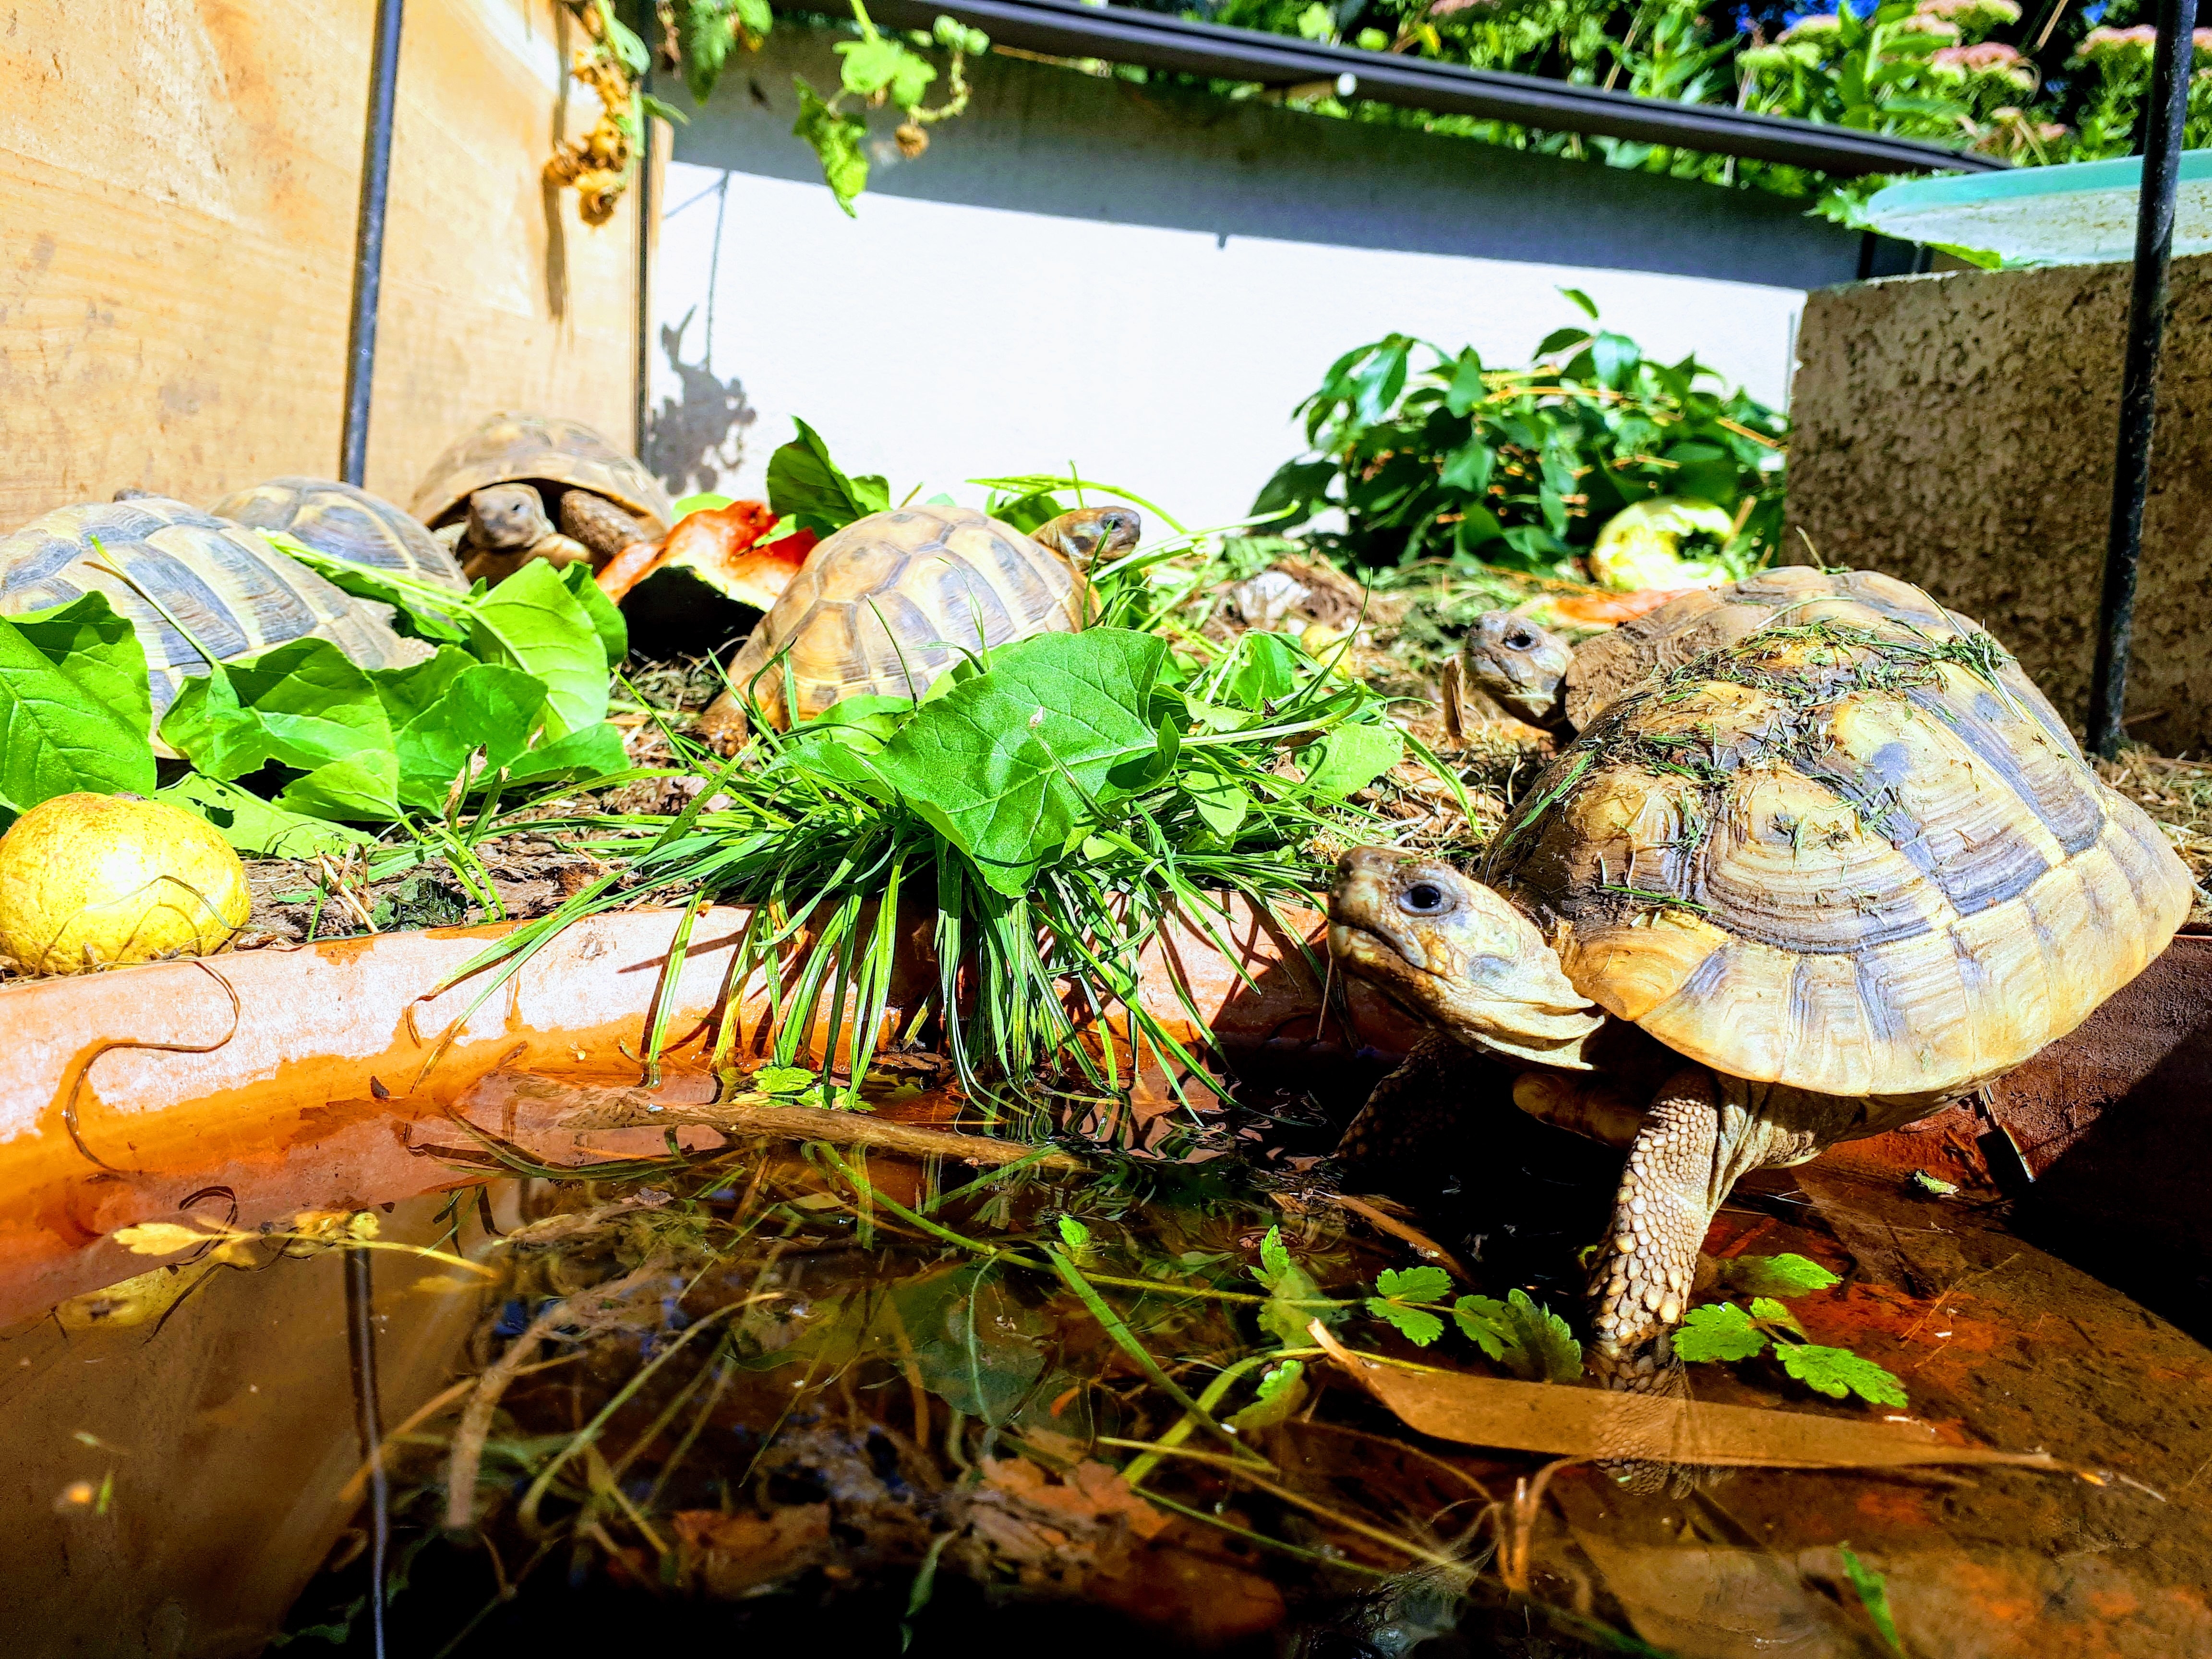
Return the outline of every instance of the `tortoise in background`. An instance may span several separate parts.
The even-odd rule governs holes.
[[[500,413],[458,441],[434,463],[416,491],[411,511],[452,549],[467,577],[497,582],[533,556],[565,563],[587,559],[601,568],[635,544],[658,541],[665,535],[675,514],[661,484],[641,464],[582,422],[520,413]]]
[[[1775,622],[1798,620],[1802,607],[1820,599],[1838,599],[1906,610],[1933,605],[1919,590],[1879,573],[1778,567],[1738,583],[1689,592],[1576,645],[1511,611],[1492,611],[1476,618],[1455,660],[1463,685],[1486,694],[1509,714],[1564,740],[1587,728],[1606,706],[1657,673],[1668,672],[1709,651],[1731,646]],[[1970,631],[1979,631],[1975,623],[1935,606],[1936,614]]]
[[[1048,631],[1077,631],[1091,617],[1088,590],[1081,574],[1096,557],[1112,557],[1135,546],[1141,534],[1141,517],[1133,508],[1115,506],[1065,513],[1027,535],[975,509],[924,504],[874,514],[846,526],[817,546],[729,665],[730,686],[702,715],[702,728],[714,741],[733,746],[747,726],[741,699],[750,696],[772,726],[786,730],[795,718],[786,704],[786,668],[796,690],[796,720],[810,719],[845,697],[868,693],[916,698],[965,651],[994,647]]]
[[[231,494],[210,506],[211,514],[258,529],[289,534],[315,550],[463,592],[469,586],[453,555],[417,520],[396,506],[359,488],[331,479],[285,476]]]
[[[161,613],[163,608],[219,659],[246,657],[303,636],[327,639],[365,669],[402,666],[427,658],[430,647],[398,635],[390,625],[391,608],[349,596],[240,525],[171,499],[133,492],[127,500],[56,508],[0,539],[0,614],[18,615],[55,608],[96,590],[134,627],[147,655],[155,730],[186,677],[205,667],[202,652]]]
[[[1534,1115],[1630,1148],[1594,1285],[1594,1365],[1616,1386],[1654,1387],[1687,1298],[1706,1227],[1736,1179],[1753,1169],[1802,1163],[1834,1141],[1889,1131],[1972,1093],[2075,1027],[2163,950],[2191,908],[2191,879],[2157,825],[2097,778],[2051,705],[1990,637],[1902,582],[1806,572],[1786,576],[1792,591],[1822,590],[1788,616],[1742,605],[1726,622],[1763,614],[1764,626],[1601,708],[1588,732],[1551,765],[1488,848],[1479,883],[1432,857],[1364,847],[1343,857],[1331,896],[1330,945],[1336,960],[1431,1021],[1435,1033],[1376,1091],[1346,1137],[1355,1158],[1388,1145],[1396,1114],[1445,1095],[1486,1056],[1513,1069],[1515,1103]]]

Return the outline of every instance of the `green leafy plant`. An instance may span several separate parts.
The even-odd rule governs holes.
[[[105,596],[94,591],[54,610],[0,620],[0,808],[17,814],[50,798],[75,792],[153,793],[156,765],[149,738],[150,696],[143,649],[131,623],[115,614]]]
[[[1787,1375],[1815,1390],[1838,1400],[1852,1395],[1871,1404],[1902,1407],[1909,1402],[1902,1384],[1893,1373],[1847,1349],[1812,1344],[1791,1311],[1777,1299],[1753,1297],[1747,1311],[1728,1301],[1690,1309],[1673,1338],[1674,1353],[1685,1361],[1730,1363],[1753,1358],[1770,1351]]]
[[[1632,340],[1598,327],[1596,309],[1583,295],[1563,289],[1589,319],[1547,337],[1528,369],[1491,370],[1470,347],[1454,354],[1399,333],[1355,349],[1336,360],[1319,389],[1298,407],[1311,453],[1279,468],[1255,501],[1255,514],[1277,514],[1276,528],[1295,527],[1328,507],[1344,511],[1346,532],[1314,536],[1365,567],[1442,556],[1549,574],[1571,574],[1607,521],[1632,503],[1685,497],[1721,508],[1733,527],[1708,550],[1733,574],[1748,574],[1774,556],[1781,533],[1784,419],[1739,389],[1726,392],[1693,356],[1670,366],[1648,360]],[[1413,367],[1417,351],[1433,358],[1425,370]]]
[[[905,117],[894,134],[902,154],[913,160],[927,149],[929,126],[964,112],[971,93],[963,74],[967,57],[988,52],[988,36],[940,14],[929,33],[911,35],[912,45],[878,30],[861,0],[849,0],[860,39],[839,41],[835,48],[841,59],[839,88],[826,100],[802,76],[793,76],[801,109],[793,133],[813,148],[823,167],[825,182],[848,217],[869,177],[866,120],[852,105],[872,109],[890,104]],[[947,52],[945,76],[950,96],[933,108],[923,101],[939,71],[916,48],[933,45]]]
[[[1515,1376],[1531,1381],[1566,1382],[1579,1377],[1583,1370],[1583,1352],[1563,1317],[1534,1302],[1519,1289],[1513,1289],[1504,1300],[1464,1295],[1454,1304],[1453,1316],[1461,1330],[1491,1358],[1504,1364]]]

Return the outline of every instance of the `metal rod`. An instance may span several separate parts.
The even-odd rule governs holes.
[[[2160,0],[2152,88],[2146,115],[2146,136],[2111,511],[2087,726],[2088,747],[2100,756],[2115,755],[2124,734],[2124,714],[2142,527],[2150,471],[2179,165],[2191,68],[2197,0]]]
[[[652,319],[652,238],[658,206],[654,189],[653,150],[654,120],[650,112],[641,111],[637,198],[638,230],[636,267],[636,343],[635,376],[635,454],[650,468],[647,443],[650,418],[650,332]],[[650,70],[640,82],[641,91],[651,91]]]
[[[392,138],[393,127],[404,0],[379,0],[373,50],[368,121],[358,210],[352,304],[346,364],[345,398],[339,477],[356,486],[364,480],[373,382]]]
[[[386,1656],[385,1601],[391,1538],[389,1477],[384,1463],[373,1293],[372,1252],[358,1248],[344,1250],[344,1286],[349,1346],[359,1434],[369,1474],[371,1653],[378,1659]]]
[[[1752,112],[1725,105],[1696,105],[1540,77],[1338,46],[1193,21],[1121,4],[1096,5],[1067,0],[870,0],[870,14],[884,27],[928,29],[939,12],[983,30],[997,43],[1051,57],[1085,58],[1279,88],[1353,76],[1356,98],[1438,114],[1468,114],[1555,131],[1606,136],[1812,168],[1844,178],[1875,173],[2002,170],[2008,165],[1994,156],[1832,125]],[[817,11],[820,0],[770,0],[781,10]]]

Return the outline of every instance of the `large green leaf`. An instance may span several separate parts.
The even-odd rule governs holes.
[[[475,664],[453,678],[437,700],[400,730],[395,740],[398,798],[404,805],[432,811],[442,810],[454,784],[480,749],[483,752],[482,777],[486,784],[521,757],[544,713],[548,698],[544,683],[519,670],[495,664]]]
[[[106,597],[95,590],[54,610],[13,618],[15,628],[65,677],[79,686],[88,698],[112,711],[120,720],[142,730],[151,730],[149,675],[143,646],[134,625],[114,612]]]
[[[249,660],[224,664],[221,671],[188,679],[162,721],[162,737],[204,772],[219,778],[238,778],[270,762],[306,772],[374,748],[389,752],[392,739],[384,706],[367,673],[330,641],[310,637],[295,640]]]
[[[1011,896],[1021,894],[1038,859],[1066,844],[1077,823],[1097,819],[1094,805],[1120,794],[1109,775],[1121,761],[1157,749],[1158,736],[1146,717],[1152,689],[1167,654],[1164,642],[1150,634],[1097,628],[1081,634],[1047,634],[994,653],[990,669],[921,708],[874,759],[874,768],[915,809],[974,860],[989,884]]]
[[[605,722],[534,745],[508,766],[508,782],[516,785],[607,777],[624,771],[631,764],[624,750],[621,730]]]
[[[629,652],[627,623],[623,612],[599,586],[590,566],[581,561],[562,568],[560,573],[564,586],[580,605],[601,641],[609,669],[619,666]]]
[[[368,671],[368,678],[383,705],[391,727],[398,731],[434,704],[454,679],[477,662],[470,652],[455,646],[442,646],[430,659],[400,668]]]
[[[111,708],[55,664],[16,624],[0,618],[0,804],[20,812],[55,796],[76,791],[153,793],[155,769],[143,715],[134,719]]]
[[[769,504],[777,514],[824,537],[866,515],[889,508],[889,483],[880,476],[848,477],[832,461],[824,441],[805,421],[793,418],[799,436],[773,452],[766,477]]]
[[[547,728],[556,737],[597,725],[605,717],[608,703],[607,650],[585,605],[568,590],[556,568],[545,561],[532,561],[471,607],[471,640],[481,657],[506,662],[545,682],[550,708]]]
[[[234,849],[251,857],[305,859],[323,852],[343,854],[370,839],[364,832],[324,819],[285,811],[237,786],[195,772],[187,772],[179,781],[159,791],[155,798],[197,813],[215,826]]]
[[[403,817],[398,797],[398,767],[395,754],[389,747],[368,750],[330,762],[292,782],[276,799],[276,805],[287,811],[324,818],[382,823]]]

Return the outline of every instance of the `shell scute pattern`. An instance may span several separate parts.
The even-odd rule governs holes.
[[[2188,912],[2191,882],[2154,824],[2095,777],[2040,694],[1985,635],[1903,583],[1864,574],[1838,580],[1796,611],[1604,708],[1586,736],[1562,755],[1493,844],[1486,876],[1549,928],[1576,989],[1678,1050],[1729,1075],[1844,1097],[1936,1097],[1998,1076],[2079,1022],[2160,950]]]
[[[307,477],[286,477],[269,480],[226,496],[209,507],[212,514],[255,529],[286,532],[322,553],[465,592],[469,587],[453,556],[416,520],[393,504],[340,481]]]
[[[496,413],[452,444],[428,469],[410,507],[416,517],[432,526],[455,514],[473,491],[494,484],[532,480],[568,484],[599,494],[649,522],[647,528],[656,537],[667,532],[673,517],[672,504],[661,483],[634,458],[621,452],[590,425],[572,419],[518,412]]]
[[[175,501],[145,499],[57,508],[0,540],[0,613],[20,614],[52,609],[96,590],[135,628],[147,655],[154,722],[156,728],[185,676],[204,668],[200,646],[224,659],[248,655],[306,635],[327,639],[363,667],[397,667],[428,655],[427,646],[399,637],[368,607],[270,548],[250,530]],[[185,639],[137,589],[152,593],[198,641]],[[101,555],[128,582],[94,565]]]
[[[970,508],[918,507],[877,514],[844,527],[819,545],[730,665],[731,684],[755,697],[776,724],[784,724],[782,674],[769,665],[786,648],[800,719],[809,718],[847,696],[866,694],[916,697],[965,651],[988,650],[1043,631],[1073,631],[1083,619],[1085,589],[1067,564],[1026,536]]]

